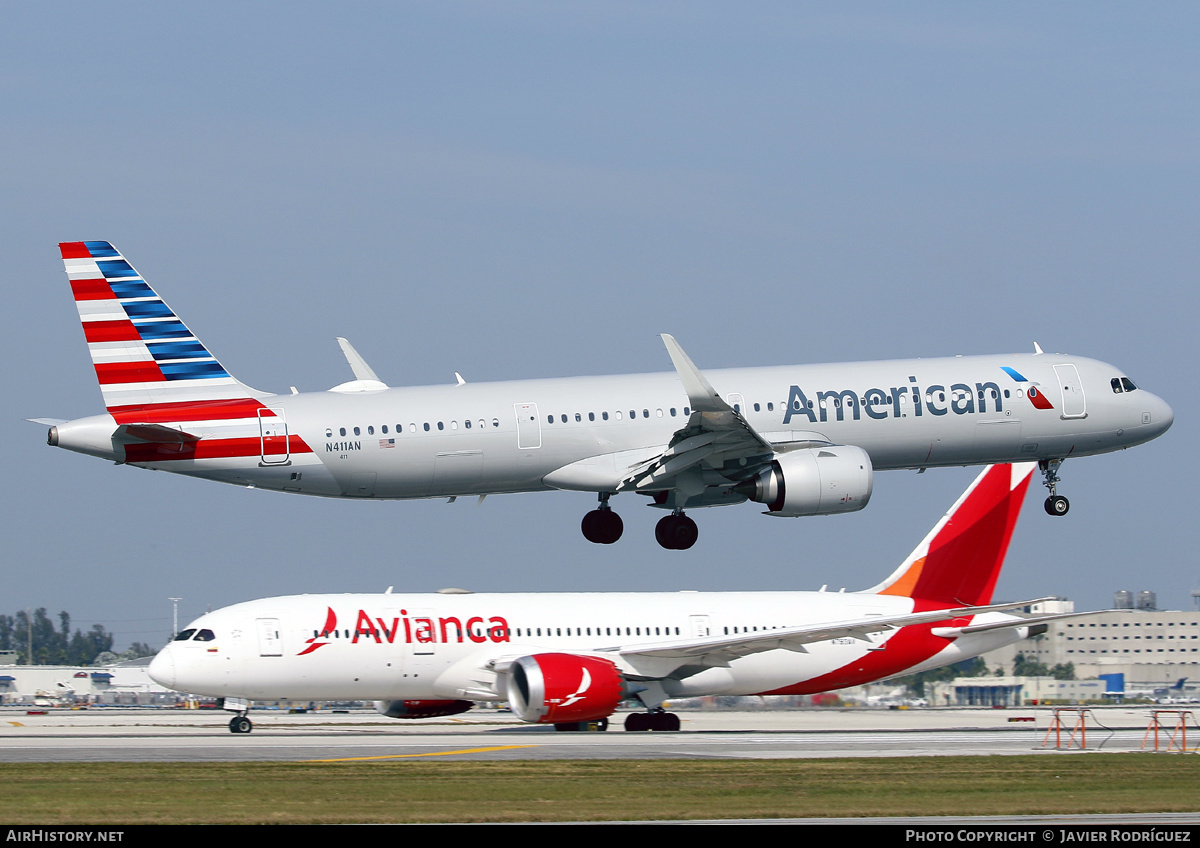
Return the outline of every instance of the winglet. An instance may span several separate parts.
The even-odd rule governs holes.
[[[342,393],[371,392],[383,390],[387,388],[386,384],[379,380],[375,373],[350,343],[347,339],[340,337],[336,338],[356,378],[355,380],[340,384],[330,389],[330,391]]]
[[[1029,482],[1036,463],[991,465],[984,470],[897,570],[886,580],[867,592],[903,596],[927,602],[973,605],[987,604],[991,599]]]
[[[732,407],[722,399],[684,351],[672,335],[660,334],[689,399],[692,409],[699,412],[733,412]]]
[[[337,337],[337,341],[341,348],[357,380],[380,382],[376,374],[345,337]]]

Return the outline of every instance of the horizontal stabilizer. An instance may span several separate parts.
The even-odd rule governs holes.
[[[182,446],[187,443],[199,441],[200,437],[183,431],[158,424],[124,424],[117,427],[113,435],[114,441],[125,443],[141,442],[152,443],[176,443]]]

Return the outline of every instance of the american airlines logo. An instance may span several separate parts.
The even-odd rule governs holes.
[[[372,617],[362,609],[358,610],[354,629],[338,630],[338,617],[330,606],[323,628],[305,642],[306,646],[297,656],[303,656],[335,641],[346,641],[354,645],[361,641],[382,644],[424,644],[477,642],[510,642],[508,622],[503,617],[495,616],[485,619],[479,616],[469,617],[464,621],[456,617],[432,617],[410,616],[403,608],[389,622],[386,617]]]
[[[804,416],[810,424],[829,421],[831,409],[836,421],[845,421],[848,415],[854,420],[860,420],[862,415],[877,420],[902,417],[911,413],[915,417],[926,415],[943,416],[949,413],[960,415],[1003,411],[1004,393],[995,381],[977,382],[973,386],[962,383],[951,384],[948,388],[941,384],[933,384],[924,388],[918,387],[916,376],[908,376],[910,384],[885,389],[870,388],[861,393],[850,389],[817,391],[815,403],[798,385],[791,385],[783,422],[786,426],[796,416]],[[1054,408],[1036,385],[1031,383],[1026,391],[1032,404],[1039,409]],[[1007,366],[1003,370],[1019,382],[1029,381]]]

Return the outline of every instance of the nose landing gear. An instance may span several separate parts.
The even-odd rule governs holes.
[[[252,723],[246,715],[240,714],[231,719],[229,723],[229,729],[231,733],[240,734],[247,734],[251,732],[252,728]]]
[[[1049,495],[1044,503],[1045,512],[1052,516],[1061,516],[1067,514],[1070,505],[1067,498],[1056,494],[1056,486],[1061,480],[1057,472],[1063,460],[1039,460],[1039,468],[1043,475],[1043,485],[1049,490]]]

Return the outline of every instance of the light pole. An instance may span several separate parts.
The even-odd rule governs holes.
[[[172,640],[178,633],[178,603],[182,598],[173,597],[168,599],[173,603],[173,624],[171,638]]]

